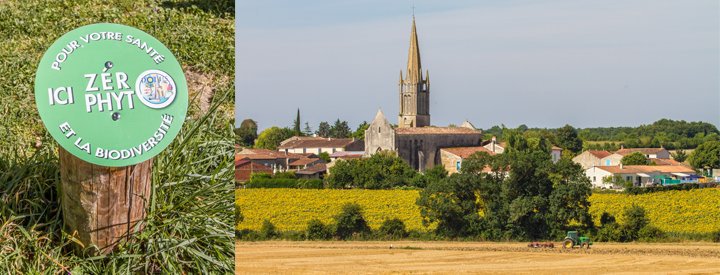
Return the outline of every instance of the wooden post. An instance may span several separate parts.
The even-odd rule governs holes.
[[[147,206],[149,206],[151,193],[151,178],[153,162],[153,158],[135,165],[123,167],[108,167],[95,165],[81,160],[60,147],[59,152],[61,179],[60,199],[65,227],[69,234],[74,234],[85,246],[96,245],[99,251],[93,251],[94,254],[106,254],[112,251],[121,240],[126,240],[134,231],[136,225],[146,217]],[[140,222],[140,229],[144,226]]]

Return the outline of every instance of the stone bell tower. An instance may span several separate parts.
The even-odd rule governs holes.
[[[426,71],[426,75],[423,79],[419,48],[414,15],[413,17],[410,40],[407,69],[405,77],[403,79],[403,71],[400,72],[399,88],[400,102],[400,111],[398,123],[398,127],[402,128],[409,127],[419,127],[430,126],[429,101],[429,72]]]

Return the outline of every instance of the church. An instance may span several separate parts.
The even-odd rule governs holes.
[[[401,70],[398,90],[400,111],[398,117],[397,126],[392,126],[380,109],[365,133],[365,157],[381,151],[392,151],[405,160],[415,169],[421,172],[441,164],[440,149],[456,147],[472,147],[481,145],[482,133],[466,121],[459,127],[436,127],[431,125],[430,106],[430,89],[429,70],[423,75],[422,71],[419,45],[414,16],[413,17],[407,68],[404,78]]]

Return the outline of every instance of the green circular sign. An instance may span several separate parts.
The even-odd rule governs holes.
[[[44,124],[55,140],[67,151],[85,161],[98,165],[115,167],[132,165],[148,160],[166,148],[178,134],[185,119],[188,105],[187,83],[181,67],[171,52],[159,41],[145,32],[125,25],[102,23],[80,27],[67,33],[54,42],[41,59],[35,77],[35,97],[38,110]]]

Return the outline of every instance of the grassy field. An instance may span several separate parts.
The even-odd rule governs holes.
[[[384,219],[397,217],[405,221],[408,228],[426,230],[431,229],[422,227],[420,213],[415,201],[419,194],[416,190],[316,190],[294,189],[238,189],[236,193],[236,203],[240,206],[245,220],[237,225],[237,229],[259,229],[264,219],[269,219],[281,230],[304,230],[309,220],[315,218],[329,223],[338,212],[342,204],[348,202],[358,202],[363,208],[372,228],[376,228]],[[669,191],[638,195],[616,194],[593,194],[589,199],[592,204],[590,210],[597,224],[601,213],[607,212],[616,216],[619,222],[623,222],[623,210],[634,203],[644,208],[651,224],[665,231],[681,235],[686,234],[707,234],[720,230],[720,188],[710,188],[685,191]]]
[[[234,52],[234,1],[159,1],[118,0],[114,1],[31,1],[0,1],[0,130],[0,266],[0,270],[24,273],[87,273],[94,274],[115,272],[130,273],[232,273],[234,264],[233,237],[233,156]],[[33,83],[36,67],[42,55],[52,42],[66,32],[81,26],[100,22],[125,24],[145,31],[164,43],[175,55],[185,70],[190,92],[191,107],[183,129],[173,143],[156,158],[152,177],[154,192],[144,232],[133,236],[132,242],[121,244],[116,252],[106,256],[87,257],[71,253],[74,239],[63,231],[57,191],[59,176],[56,144],[45,130],[35,108]]]

